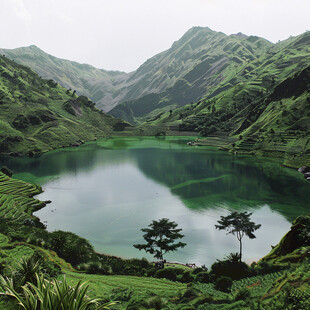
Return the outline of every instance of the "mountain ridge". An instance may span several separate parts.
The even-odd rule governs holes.
[[[230,37],[222,33],[216,32],[207,27],[192,27],[178,40],[174,42],[170,48],[150,58],[146,61],[134,71],[129,73],[99,69],[87,64],[81,64],[67,60],[55,57],[46,53],[32,45],[27,48],[9,49],[0,49],[0,53],[35,70],[38,74],[45,78],[52,78],[63,86],[69,88],[77,90],[77,94],[82,94],[87,96],[95,102],[100,109],[107,111],[111,109],[119,103],[140,98],[151,93],[159,93],[174,85],[177,81],[182,79],[182,75],[193,66],[195,59],[191,59],[191,52],[197,49],[202,44],[202,40],[206,45],[206,38],[211,36],[218,35],[222,37]],[[85,66],[92,72],[84,72],[80,68]],[[193,41],[193,37],[201,36],[199,40]],[[86,74],[90,75],[89,80],[82,77]],[[170,57],[169,53],[174,53],[176,57]],[[182,53],[184,58],[177,59]],[[45,62],[39,66],[38,61]]]

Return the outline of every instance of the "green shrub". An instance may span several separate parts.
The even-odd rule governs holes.
[[[30,283],[22,287],[22,293],[17,292],[14,288],[12,283],[12,279],[0,277],[0,283],[3,291],[3,295],[13,298],[17,301],[21,308],[26,309],[43,309],[47,310],[64,309],[78,310],[79,309],[92,309],[92,305],[99,310],[98,304],[99,300],[91,299],[87,298],[87,291],[88,287],[83,283],[79,282],[73,287],[69,286],[65,278],[61,281],[55,280],[55,279],[51,281],[44,278],[43,275],[36,275],[36,281],[37,285]],[[101,309],[110,309],[109,306],[116,303],[109,303],[111,304],[102,305]]]
[[[194,277],[190,271],[186,271],[186,273],[185,271],[180,279],[180,282],[184,283],[188,283],[193,281],[194,279]]]
[[[197,268],[193,269],[192,274],[194,275],[204,271],[207,271],[200,267]]]
[[[13,173],[13,171],[9,168],[7,166],[3,166],[1,169],[1,172],[5,174],[10,177],[12,177]]]
[[[215,288],[220,291],[229,293],[231,289],[232,285],[232,279],[230,277],[222,276],[218,278],[215,283]]]
[[[205,272],[201,272],[197,274],[195,278],[195,282],[208,283],[212,282],[211,281],[211,277],[209,273],[204,271]]]
[[[285,309],[291,309],[306,310],[310,309],[310,293],[306,291],[302,292],[302,291],[295,289],[291,289],[293,290],[287,291],[287,292],[285,300]]]
[[[260,262],[258,266],[253,268],[254,272],[253,273],[260,275],[268,274],[269,273],[273,273],[281,270],[282,268],[283,270],[283,266],[276,265],[266,262]]]
[[[219,276],[224,276],[232,278],[233,280],[237,280],[248,276],[252,274],[252,271],[248,265],[243,262],[237,262],[229,260],[225,260],[221,261],[218,261],[214,263],[211,267],[211,269],[210,273],[214,279],[221,277]]]
[[[235,298],[236,301],[240,300],[244,300],[250,297],[251,295],[251,293],[249,289],[247,288],[243,288],[239,290],[236,295]]]
[[[163,268],[165,269],[160,269],[156,271],[155,276],[157,278],[165,278],[172,281],[176,281],[177,278],[175,273],[173,269],[174,268]]]
[[[148,301],[147,299],[146,305],[147,303],[147,308],[150,308],[158,310],[162,309],[164,307],[164,303],[161,297],[159,296],[153,296],[155,297],[151,297]]]
[[[190,288],[187,288],[183,295],[182,294],[181,300],[192,299],[199,296],[200,294],[197,290],[192,287],[188,287]]]
[[[70,232],[58,231],[50,233],[49,237],[51,249],[55,251],[58,255],[70,263],[75,266],[82,263],[90,261],[94,257],[95,253],[92,246],[86,239],[82,238],[75,234]]]

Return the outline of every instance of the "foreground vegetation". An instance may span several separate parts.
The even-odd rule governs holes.
[[[68,290],[74,295],[74,289],[81,292],[81,302],[89,304],[90,309],[101,309],[98,307],[108,307],[112,309],[282,309],[308,309],[310,290],[309,284],[310,274],[310,240],[309,236],[310,216],[299,217],[293,224],[292,229],[268,255],[256,264],[249,266],[240,261],[239,253],[232,253],[223,259],[214,263],[208,271],[204,266],[194,269],[184,266],[167,266],[163,269],[158,269],[151,263],[144,259],[132,259],[126,260],[116,257],[97,254],[88,241],[72,233],[60,231],[48,233],[40,222],[32,214],[33,209],[31,204],[17,206],[7,199],[1,205],[7,212],[2,214],[0,226],[0,272],[4,277],[0,288],[4,294],[0,301],[0,309],[18,309],[16,302],[17,295],[21,303],[41,302],[38,294],[42,294],[43,289],[47,288],[52,299],[54,288],[61,291]],[[41,190],[38,186],[10,178],[1,172],[0,195],[1,199],[7,195],[19,201],[38,201],[31,197]],[[13,216],[14,212],[8,212],[10,208],[22,209],[24,215],[20,217]]]

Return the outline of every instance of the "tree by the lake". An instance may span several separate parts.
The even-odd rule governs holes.
[[[241,262],[242,254],[242,238],[247,235],[251,239],[257,238],[253,233],[262,226],[260,224],[256,224],[250,220],[252,213],[246,211],[242,212],[233,211],[229,215],[225,216],[221,216],[221,218],[218,222],[219,225],[215,225],[216,228],[220,230],[226,230],[228,234],[232,234],[236,236],[238,240],[240,245],[239,250],[239,259]]]
[[[153,220],[151,224],[148,225],[149,228],[143,228],[140,230],[146,234],[142,235],[146,242],[146,244],[135,244],[134,247],[140,250],[144,250],[152,255],[156,258],[162,260],[164,255],[169,252],[175,251],[179,248],[183,248],[187,244],[176,240],[183,238],[185,236],[180,233],[183,229],[177,228],[178,224],[166,218],[163,218],[157,221]]]

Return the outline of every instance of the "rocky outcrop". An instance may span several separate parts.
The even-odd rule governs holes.
[[[298,171],[304,174],[304,178],[308,180],[309,182],[310,180],[310,167],[306,166],[303,166],[299,168]]]

